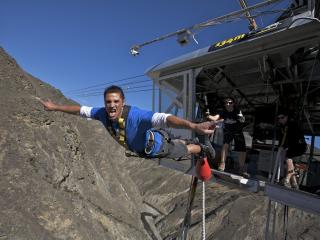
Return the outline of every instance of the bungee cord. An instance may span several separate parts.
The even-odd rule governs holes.
[[[206,238],[205,217],[205,181],[202,181],[202,231],[201,236],[202,234],[202,240],[205,240]]]

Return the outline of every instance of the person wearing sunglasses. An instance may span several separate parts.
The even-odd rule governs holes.
[[[235,106],[235,101],[233,97],[228,97],[224,99],[224,108],[215,115],[213,116],[209,115],[208,118],[213,121],[223,120],[223,145],[221,153],[221,160],[218,167],[218,170],[223,171],[225,170],[225,161],[229,148],[230,144],[234,139],[235,146],[234,150],[239,152],[239,173],[246,177],[249,177],[249,175],[246,171],[245,166],[246,154],[246,150],[245,139],[243,134],[243,130],[245,119],[240,109]]]
[[[284,186],[291,188],[298,189],[298,185],[295,172],[295,168],[294,159],[302,155],[306,152],[307,146],[303,133],[297,122],[293,120],[290,116],[289,112],[285,109],[279,109],[277,117],[279,129],[279,147],[282,147],[286,151],[285,155],[285,159],[287,167],[286,175],[283,182]]]

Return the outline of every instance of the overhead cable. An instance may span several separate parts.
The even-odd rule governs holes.
[[[74,95],[76,96],[91,95],[99,94],[103,94],[104,90],[105,89],[97,89],[96,91],[84,92],[76,94]],[[124,92],[132,89],[143,88],[150,87],[153,85],[147,85],[135,86],[131,86],[127,85],[127,87],[122,87],[122,89]]]
[[[99,92],[100,93],[104,91],[106,87],[110,86],[111,84],[103,87],[95,88],[81,91],[77,92],[75,92],[72,94],[70,95],[77,95],[86,94],[90,94]],[[119,84],[118,85],[119,87],[124,88],[135,88],[137,84],[141,83],[145,83],[148,82],[153,83],[149,80],[142,80],[140,81],[130,82]],[[145,84],[144,86],[146,86]]]
[[[124,93],[127,94],[131,93],[144,92],[148,92],[154,90],[158,90],[157,88],[153,89],[154,88],[146,88],[148,89],[136,90],[133,91],[129,90],[124,90]],[[76,95],[76,97],[87,97],[102,96],[103,94],[103,92],[95,92],[97,93],[88,94]]]
[[[93,88],[106,85],[108,84],[112,84],[123,81],[133,79],[144,76],[146,75],[142,74],[140,75],[139,75],[128,77],[121,79],[113,81],[111,81],[104,83],[92,85],[84,88],[81,88],[68,91],[65,93],[70,93],[84,90]]]

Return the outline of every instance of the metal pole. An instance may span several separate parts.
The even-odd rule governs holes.
[[[265,236],[265,240],[269,240],[269,227],[270,223],[271,207],[272,202],[269,198],[268,204],[267,217],[266,225]]]
[[[191,223],[191,213],[194,200],[196,192],[197,185],[198,181],[198,178],[194,176],[192,176],[189,193],[187,206],[185,218],[184,218],[180,231],[179,231],[177,239],[180,240],[186,240],[188,235],[188,231],[190,227]]]
[[[255,20],[251,15],[249,11],[247,11],[246,15],[249,22],[249,28],[250,32],[252,30],[257,30],[258,28],[258,27]],[[240,6],[243,8],[241,9],[245,9],[247,8],[247,4],[245,0],[239,0]]]
[[[276,159],[274,158],[275,148],[276,135],[277,131],[276,132],[276,127],[274,127],[273,131],[272,148],[272,163],[270,165],[269,169],[268,180],[272,182],[273,183],[272,179],[274,174],[275,174],[274,169],[272,173],[272,170],[275,163],[276,165],[277,157]],[[274,126],[276,126],[277,122],[277,116],[279,109],[278,111],[279,105],[279,101],[277,101],[276,104],[275,115],[274,122]]]

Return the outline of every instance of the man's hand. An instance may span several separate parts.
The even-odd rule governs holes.
[[[200,134],[213,134],[216,127],[217,122],[215,121],[205,121],[207,122],[198,123],[194,125],[193,130]]]
[[[40,99],[40,101],[43,105],[45,110],[50,111],[54,111],[58,109],[58,105],[57,105],[54,103],[49,99],[48,101],[44,101]]]
[[[58,111],[67,113],[72,114],[79,115],[80,113],[80,109],[81,107],[77,105],[59,105],[54,103],[50,100],[46,101],[39,99],[39,100],[43,105],[45,110],[50,111]]]
[[[224,120],[212,121],[208,121],[200,123],[194,123],[175,116],[173,115],[171,115],[166,118],[168,127],[177,128],[189,129],[198,133],[202,135],[207,134],[209,135],[210,134],[214,133],[215,128],[216,128],[218,123],[219,123]]]
[[[237,114],[239,122],[244,123],[245,122],[245,118],[242,113],[241,110],[239,114]]]

